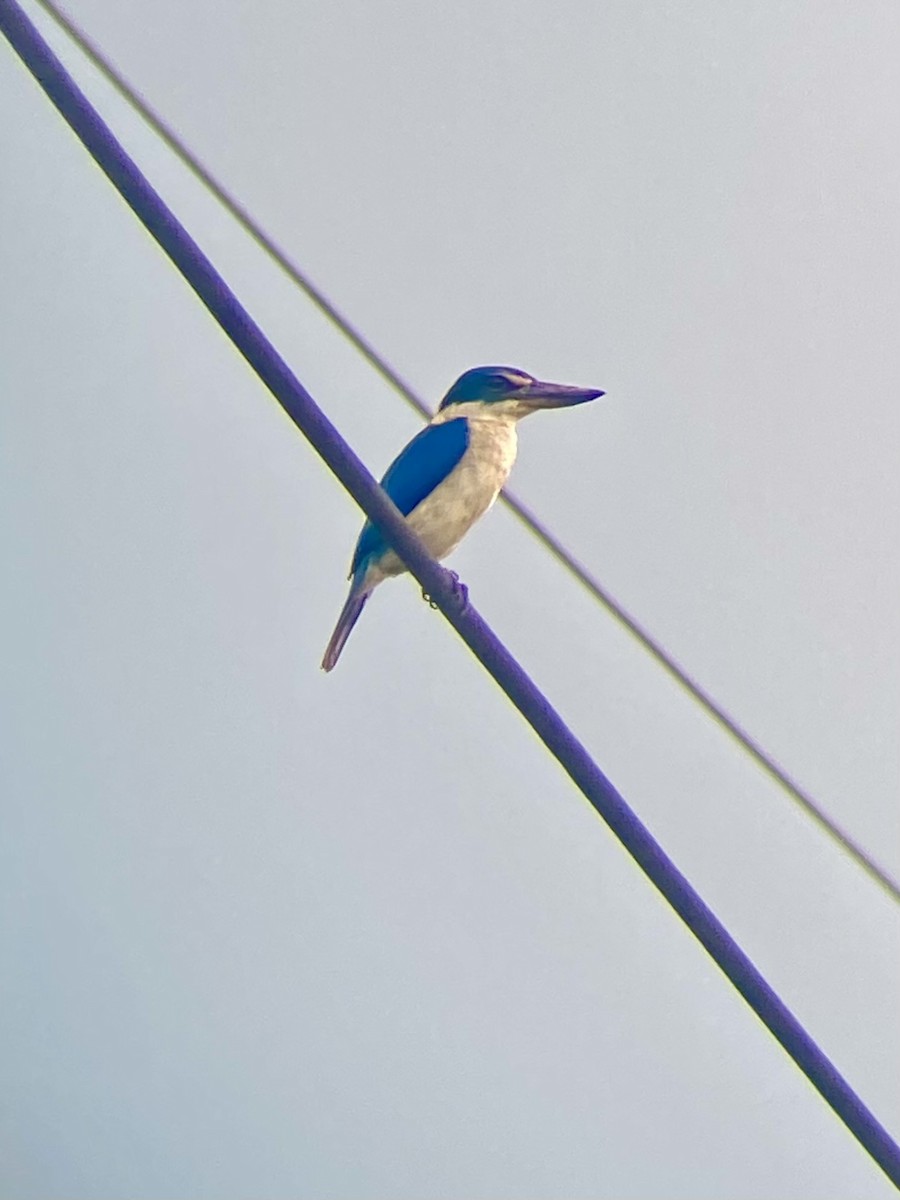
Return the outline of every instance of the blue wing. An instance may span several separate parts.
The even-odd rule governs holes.
[[[404,516],[409,515],[449,474],[462,458],[469,443],[468,421],[461,417],[440,424],[427,426],[411,441],[389,467],[380,483]],[[367,521],[360,535],[353,558],[350,575],[354,575],[361,566],[386,549],[387,543],[378,528]]]

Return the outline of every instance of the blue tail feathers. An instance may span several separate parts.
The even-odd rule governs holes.
[[[324,654],[321,666],[323,670],[327,672],[331,671],[336,664],[345,644],[371,593],[357,591],[352,585],[350,592],[343,606],[333,633]]]

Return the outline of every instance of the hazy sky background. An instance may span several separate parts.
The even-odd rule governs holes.
[[[198,1198],[879,1200],[895,1194],[630,861],[445,624],[407,580],[384,586],[367,609],[332,677],[318,671],[361,517],[77,144],[4,43],[0,50],[2,485],[2,713],[0,1188],[9,1200]],[[599,403],[527,421],[512,484],[572,549],[895,876],[900,872],[900,521],[900,222],[900,12],[896,5],[465,1],[461,4],[71,0],[68,11],[383,353],[433,402],[466,366],[493,361],[609,392]],[[452,558],[473,598],[681,867],[876,1114],[900,1135],[900,912],[710,723],[500,508]],[[330,416],[377,475],[419,424],[42,19],[77,78]]]

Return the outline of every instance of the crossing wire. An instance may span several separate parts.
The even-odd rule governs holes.
[[[439,608],[628,851],[831,1108],[892,1181],[900,1188],[900,1148],[799,1022],[666,854],[517,662],[471,606],[461,602],[448,573],[434,561],[399,512],[292,373],[207,258],[138,169],[14,0],[0,0],[0,27],[66,122],[301,432],[383,534]]]
[[[755,763],[779,787],[884,890],[894,902],[900,904],[900,883],[851,835],[830,816],[819,801],[784,768],[674,657],[549,530],[532,509],[507,488],[500,497],[514,514],[574,578],[586,589],[668,674]],[[433,413],[404,378],[388,362],[325,295],[232,194],[216,178],[166,122],[130,84],[95,43],[51,0],[35,0],[132,108],[243,229],[342,334],[378,374],[427,420]]]

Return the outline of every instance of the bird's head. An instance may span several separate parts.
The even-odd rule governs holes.
[[[440,407],[440,412],[460,406],[460,416],[464,405],[469,415],[475,406],[500,417],[518,419],[540,409],[560,408],[580,404],[604,395],[603,390],[581,388],[541,381],[519,369],[501,366],[483,366],[469,369],[455,382],[442,401]]]

